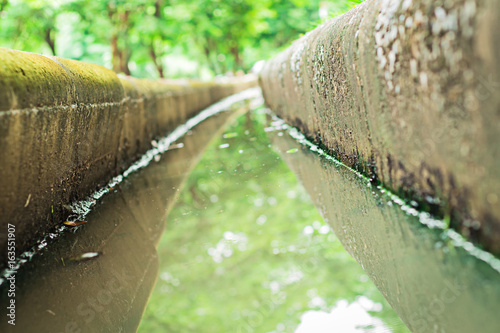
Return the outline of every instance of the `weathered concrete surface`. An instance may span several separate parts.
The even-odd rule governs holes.
[[[53,57],[44,56],[0,48],[0,249],[0,262],[4,264],[6,256],[7,223],[14,224],[16,228],[16,250],[18,254],[31,246],[33,240],[63,221],[68,214],[63,205],[82,199],[122,170],[149,148],[153,139],[164,135],[203,109],[224,97],[256,85],[254,77],[247,77],[208,83],[189,81],[151,81],[118,76],[111,71],[100,66]]]
[[[468,333],[472,332],[491,333],[500,332],[500,322],[498,315],[500,303],[500,261],[492,256],[477,255],[468,245],[459,246],[447,235],[454,231],[425,227],[427,213],[414,214],[398,204],[388,192],[371,185],[369,181],[346,167],[332,162],[286,135],[279,136],[276,132],[269,131],[273,145],[290,167],[298,176],[312,200],[345,248],[357,261],[411,331],[415,333]],[[295,148],[297,153],[286,153]],[[390,325],[394,332],[400,331]]]
[[[419,206],[451,221],[451,225],[495,253],[500,254],[500,61],[500,2],[496,0],[367,0],[344,15],[331,20],[300,39],[264,67],[260,79],[267,104],[279,115],[326,148],[343,162],[364,172],[406,198],[418,202]]]
[[[135,332],[139,324],[158,275],[158,258],[156,249],[168,219],[168,213],[173,206],[190,172],[197,164],[209,142],[221,132],[226,124],[244,111],[244,103],[240,103],[239,108],[211,117],[195,127],[190,135],[182,137],[183,148],[166,151],[158,162],[152,163],[140,173],[133,174],[116,190],[104,197],[102,203],[89,214],[87,223],[76,232],[66,232],[53,244],[22,267],[16,275],[16,325],[12,326],[5,320],[0,321],[0,332]],[[4,283],[0,288],[0,314],[7,319],[9,299],[8,294],[9,283]],[[72,262],[67,258],[95,251],[103,253],[99,257],[88,261]]]

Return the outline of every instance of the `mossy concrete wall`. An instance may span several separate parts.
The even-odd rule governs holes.
[[[471,332],[500,333],[500,322],[498,318],[498,303],[500,299],[500,262],[464,242],[439,228],[430,229],[423,226],[438,222],[430,220],[427,213],[414,214],[410,209],[394,202],[392,196],[384,190],[370,185],[368,180],[345,167],[334,163],[306,145],[301,144],[287,134],[279,136],[278,131],[268,131],[271,142],[283,159],[299,178],[326,222],[330,225],[336,237],[351,256],[356,259],[371,280],[384,296],[394,310],[413,333],[467,333]],[[393,322],[386,321],[392,332],[408,332]],[[295,153],[286,153],[295,148]]]
[[[334,18],[303,37],[268,63],[261,73],[260,81],[266,102],[272,110],[325,148],[344,163],[361,171],[403,196],[421,209],[428,210],[450,221],[452,227],[496,253],[500,253],[500,61],[500,2],[496,0],[367,0],[344,15]]]
[[[62,222],[69,212],[65,210],[64,205],[84,198],[123,170],[149,148],[153,139],[163,136],[188,119],[215,102],[234,93],[256,85],[256,79],[250,76],[212,82],[148,80],[119,76],[104,67],[55,57],[51,57],[0,48],[0,249],[0,263],[6,260],[7,224],[16,225],[16,248],[17,254],[33,245],[33,241]]]
[[[167,217],[182,189],[187,178],[202,156],[209,143],[231,122],[247,108],[243,102],[232,110],[215,115],[195,126],[192,135],[182,136],[183,148],[166,151],[159,161],[151,164],[141,172],[131,174],[126,182],[121,183],[120,189],[111,192],[88,215],[88,223],[76,233],[69,232],[63,233],[44,255],[37,255],[16,274],[16,325],[12,326],[5,320],[0,320],[0,332],[48,332],[52,333],[69,332],[136,332],[159,274],[159,266],[157,248],[167,223]],[[5,317],[10,300],[8,296],[9,283],[4,283],[0,288],[0,316]],[[89,261],[70,261],[72,257],[97,250],[103,254]]]

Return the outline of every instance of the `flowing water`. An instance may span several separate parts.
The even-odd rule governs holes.
[[[474,332],[479,326],[482,332],[499,332],[497,313],[500,300],[500,281],[496,259],[443,230],[441,222],[414,210],[384,189],[374,187],[362,176],[336,162],[257,104],[261,102],[255,92],[212,109],[210,115],[180,127],[176,134],[154,143],[154,147],[128,174],[113,180],[107,188],[97,191],[88,201],[72,204],[76,215],[88,223],[75,228],[61,228],[57,237],[26,257],[16,277],[16,328],[0,321],[1,332],[162,332],[409,332],[407,326],[416,332]],[[7,301],[3,283],[2,309]]]

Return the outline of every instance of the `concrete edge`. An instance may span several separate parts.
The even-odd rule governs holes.
[[[33,246],[33,242],[62,222],[69,213],[65,205],[84,198],[123,170],[150,148],[152,140],[165,135],[208,106],[227,96],[257,85],[256,77],[251,76],[208,82],[189,80],[154,80],[138,79],[119,75],[101,66],[71,60],[0,48],[0,160],[2,164],[0,171],[0,244],[0,262],[5,264],[7,260],[7,235],[8,225],[14,225],[16,230],[16,253],[19,254]]]

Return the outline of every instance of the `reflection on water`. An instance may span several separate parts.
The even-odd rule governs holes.
[[[106,188],[107,192],[85,216],[86,223],[63,233],[34,256],[32,260],[24,264],[16,275],[16,326],[9,325],[6,320],[0,320],[0,332],[134,332],[137,328],[158,274],[158,260],[155,247],[164,228],[165,215],[173,204],[189,172],[199,159],[208,142],[228,120],[247,107],[237,103],[235,112],[223,112],[204,121],[191,132],[169,148],[163,155],[153,155],[154,161],[141,171],[133,173],[112,187]],[[9,301],[6,283],[0,289],[0,301],[3,319]],[[74,260],[90,253],[100,254],[86,260]]]
[[[426,217],[409,206],[400,206],[400,200],[373,186],[364,178],[334,161],[318,156],[318,148],[302,144],[290,136],[287,128],[278,122],[270,123],[262,110],[234,118],[249,107],[243,103],[237,105],[238,110],[210,117],[173,143],[164,154],[147,157],[149,165],[117,183],[85,214],[86,223],[62,234],[22,267],[16,276],[16,326],[7,326],[6,321],[0,322],[0,332],[133,332],[138,328],[142,332],[408,332],[404,322],[415,332],[499,332],[498,305],[500,298],[500,280],[495,260],[479,249],[456,245],[457,241],[438,227],[443,223]],[[6,285],[2,285],[0,302],[5,312],[7,301]],[[73,260],[89,253],[98,254],[86,261]],[[231,126],[221,131],[225,123],[235,121]],[[297,174],[305,186],[297,183]]]
[[[320,148],[310,143],[301,135],[278,120],[268,128],[273,144],[301,180],[313,201],[346,249],[360,264],[370,278],[384,295],[412,332],[432,332],[445,333],[468,332],[500,333],[500,320],[498,314],[500,303],[500,260],[468,242],[455,232],[444,227],[445,223],[413,208],[411,202],[407,203],[380,186],[375,186],[366,178],[322,153]],[[293,154],[287,153],[292,149],[297,151]]]
[[[160,267],[159,277],[139,329],[140,332],[330,332],[408,332],[406,328],[361,268],[348,254],[323,220],[292,172],[270,146],[265,130],[266,115],[252,113],[241,117],[218,138],[205,153],[201,161],[191,173],[176,205],[167,218],[166,229],[158,248]]]
[[[330,312],[318,311],[311,310],[304,313],[301,317],[301,322],[294,333],[307,333],[311,332],[320,333],[343,332],[343,333],[360,332],[391,332],[390,328],[380,319],[371,315],[368,311],[376,312],[380,312],[382,308],[381,303],[375,303],[366,297],[361,295],[357,300],[350,304],[345,300],[341,300],[337,302]]]

